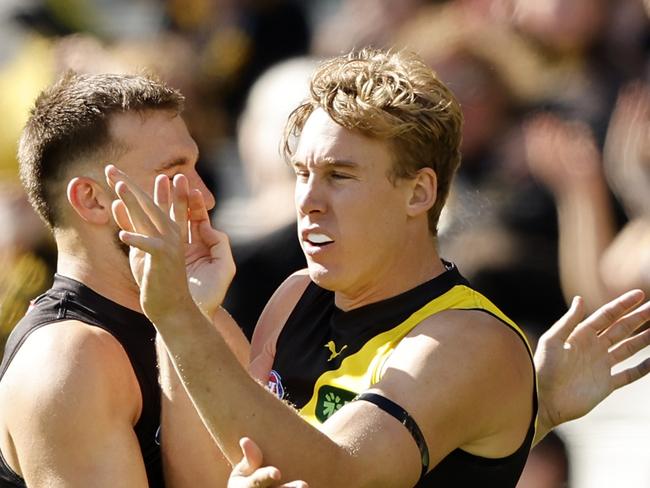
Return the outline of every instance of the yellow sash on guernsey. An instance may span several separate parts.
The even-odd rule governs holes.
[[[442,295],[432,300],[395,327],[372,338],[357,352],[343,359],[338,369],[326,371],[316,380],[310,401],[299,411],[300,415],[313,425],[317,426],[325,420],[357,394],[362,392],[379,382],[383,375],[386,362],[401,340],[426,318],[441,311],[453,309],[480,309],[490,313],[507,324],[523,338],[532,359],[532,350],[522,330],[485,297],[476,291],[464,285],[457,285]]]

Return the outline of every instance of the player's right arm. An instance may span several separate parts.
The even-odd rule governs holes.
[[[147,487],[147,478],[137,438],[133,428],[140,415],[142,400],[137,380],[125,351],[115,338],[104,330],[75,321],[67,321],[46,326],[32,333],[13,359],[0,385],[0,405],[5,433],[2,440],[2,452],[11,468],[19,474],[30,488],[74,488],[127,486],[131,488]]]

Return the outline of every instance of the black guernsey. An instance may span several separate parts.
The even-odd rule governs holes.
[[[32,332],[44,326],[55,326],[60,321],[75,320],[104,329],[117,339],[127,353],[139,384],[142,396],[142,411],[139,419],[134,427],[143,457],[149,484],[153,488],[164,487],[160,447],[157,440],[157,434],[160,424],[160,397],[155,346],[155,329],[149,320],[142,314],[135,312],[105,298],[79,282],[56,274],[52,288],[35,300],[26,314],[17,325],[8,339],[0,369],[0,381],[18,350]],[[25,487],[25,482],[8,465],[0,452],[0,487]]]
[[[386,361],[399,342],[425,318],[442,310],[453,309],[475,310],[495,316],[519,335],[530,353],[530,348],[522,331],[481,294],[472,289],[454,265],[449,264],[446,272],[430,281],[395,297],[346,312],[335,307],[333,293],[310,283],[288,319],[278,338],[273,368],[269,378],[269,388],[278,396],[293,404],[307,421],[315,425],[325,421],[340,408],[380,380]],[[489,459],[473,455],[460,449],[454,450],[419,480],[418,487],[487,487],[502,488],[515,487],[525,464],[534,436],[537,407],[536,387],[531,392],[533,414],[525,440],[515,452],[505,458]]]

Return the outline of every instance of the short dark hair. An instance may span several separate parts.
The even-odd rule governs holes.
[[[165,110],[181,113],[184,103],[184,97],[180,92],[149,76],[114,74],[79,74],[67,71],[56,83],[39,94],[19,141],[18,154],[21,180],[31,204],[44,221],[53,229],[60,224],[60,216],[56,203],[57,196],[61,194],[60,183],[72,165],[90,158],[114,158],[120,149],[118,141],[112,141],[109,132],[109,122],[111,115],[130,111]]]

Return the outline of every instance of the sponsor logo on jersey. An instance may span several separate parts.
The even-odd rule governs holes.
[[[336,348],[336,346],[334,342],[335,341],[330,340],[324,347],[329,348],[327,349],[331,352],[329,359],[327,360],[328,362],[334,359],[338,356],[348,347],[347,345],[343,345],[339,351],[337,353]]]
[[[285,391],[281,380],[281,376],[275,370],[271,370],[269,374],[267,385],[268,390],[280,399],[284,398]]]
[[[321,423],[325,421],[346,404],[353,400],[357,395],[356,393],[328,385],[323,385],[320,389],[319,388],[315,412],[317,418]]]

